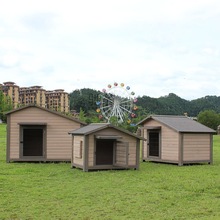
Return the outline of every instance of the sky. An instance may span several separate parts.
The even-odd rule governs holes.
[[[173,93],[186,100],[191,100],[210,95],[220,96],[220,0],[156,0],[152,1],[146,0],[76,0],[9,0],[5,1],[1,0],[0,15],[0,83],[11,81],[21,87],[40,86],[47,90],[62,89],[69,93],[77,89],[88,88],[98,90],[107,89],[107,84],[122,83],[131,88],[136,96],[148,96],[157,98]]]

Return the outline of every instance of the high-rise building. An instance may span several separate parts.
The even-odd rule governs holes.
[[[3,82],[3,84],[0,84],[0,89],[3,93],[5,95],[10,97],[14,108],[18,108],[17,107],[19,103],[19,86],[18,86],[13,82]]]
[[[68,93],[66,92],[62,89],[55,89],[57,90],[50,91],[46,91],[46,98],[47,108],[50,109],[62,112],[69,112],[69,100]]]
[[[27,105],[32,103],[35,104],[39,105],[41,107],[46,107],[46,98],[45,96],[46,90],[42,89],[42,87],[40,86],[32,86],[30,87],[20,87],[19,94],[19,100],[21,105]]]

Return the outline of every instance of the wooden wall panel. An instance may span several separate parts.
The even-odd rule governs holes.
[[[94,154],[95,148],[94,143],[95,139],[94,141],[94,136],[92,133],[90,136],[89,134],[89,139],[88,143],[89,147],[88,154],[88,165],[89,167],[93,167],[95,163],[94,162]]]
[[[129,145],[129,149],[128,154],[129,152],[128,161],[128,165],[131,166],[135,165],[137,164],[136,157],[136,144],[138,143],[134,142],[130,142]]]
[[[210,160],[211,152],[211,148],[210,144],[211,142],[211,138],[210,134],[184,134],[183,139],[183,149],[184,147],[183,156],[183,160],[186,161],[195,161],[206,160]]]
[[[84,148],[84,136],[74,136],[74,141],[73,146],[74,144],[73,151],[73,160],[74,164],[76,164],[80,166],[83,166],[83,162]],[[80,147],[82,146],[82,148]],[[81,144],[82,142],[82,145]]]

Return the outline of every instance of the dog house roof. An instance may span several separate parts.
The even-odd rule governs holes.
[[[76,135],[88,135],[90,134],[106,128],[113,128],[127,134],[139,139],[143,139],[143,138],[139,136],[124,129],[118,128],[120,127],[115,126],[110,123],[92,123],[88,125],[75,130],[70,131],[69,134]]]
[[[138,123],[138,125],[142,125],[148,121],[153,119],[154,120],[167,126],[177,131],[178,132],[200,133],[216,133],[216,131],[194,120],[186,116],[182,116],[164,115],[153,115],[144,119]]]

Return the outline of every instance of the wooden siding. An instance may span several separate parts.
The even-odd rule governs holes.
[[[161,135],[161,159],[163,160],[178,161],[179,157],[179,133],[165,126],[162,126]]]
[[[148,148],[147,141],[143,141],[142,147],[143,147],[142,152],[142,156],[145,160],[147,158],[148,152]],[[144,136],[143,136],[146,140],[147,138],[147,129],[144,129],[143,132],[143,133]]]
[[[89,135],[88,142],[88,167],[93,167],[95,164],[94,158],[95,150],[95,145],[94,134],[90,134],[92,135]]]
[[[128,166],[128,152],[129,144],[125,142],[118,142],[115,147],[116,147],[115,152],[116,150],[115,157],[115,164],[113,165],[120,166],[126,166],[124,167]]]
[[[73,147],[73,161],[72,161],[74,165],[76,165],[83,166],[83,162],[84,148],[84,136],[74,136]]]
[[[10,122],[11,120],[10,127],[10,160],[19,159],[19,143],[20,139],[19,135],[20,129],[19,123],[37,123],[41,122],[47,124],[46,133],[47,131],[46,144],[46,155],[48,160],[58,160],[71,161],[71,155],[72,137],[67,133],[71,130],[76,129],[80,127],[80,123],[75,122],[46,111],[33,107],[29,107],[31,108],[24,109],[20,111],[15,112],[10,115]]]
[[[128,166],[135,166],[137,164],[136,145],[137,143],[133,141],[134,142],[129,142],[128,145]]]
[[[13,122],[13,118],[9,121],[11,122],[8,129],[9,129],[10,136],[9,137],[8,136],[10,145],[9,150],[9,159],[19,159],[19,150],[20,142],[19,129],[20,129],[18,124]]]
[[[161,160],[178,161],[179,153],[179,133],[172,129],[154,120],[151,120],[144,124],[144,126],[157,127],[161,126],[160,141],[160,145],[161,143],[160,150],[161,153],[160,158]],[[146,154],[147,156],[148,149],[148,145],[144,143],[143,156],[144,156],[143,159],[147,159]],[[145,128],[146,131],[144,131],[144,138],[148,139],[147,138],[147,128]]]
[[[210,160],[211,154],[211,145],[210,147],[211,141],[211,135],[209,134],[184,134],[183,137],[183,162],[186,161],[195,161]]]

